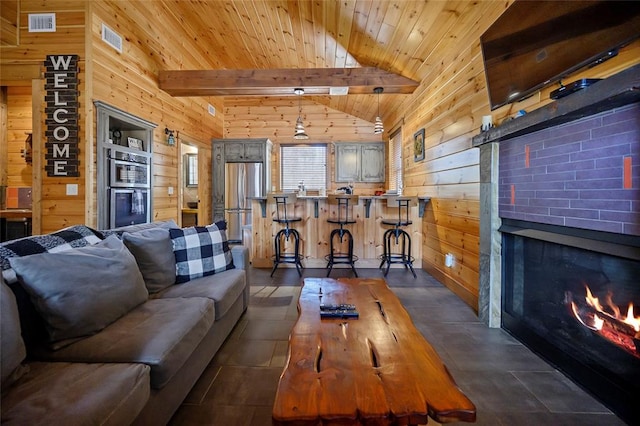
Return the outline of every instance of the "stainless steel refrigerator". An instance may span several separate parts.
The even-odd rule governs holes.
[[[263,197],[263,178],[262,163],[225,163],[225,218],[227,222],[227,235],[230,243],[242,243],[243,230],[251,230],[251,197]]]

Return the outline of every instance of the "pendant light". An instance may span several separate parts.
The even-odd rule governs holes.
[[[304,89],[299,88],[294,89],[294,94],[299,97],[299,114],[296,123],[295,128],[294,139],[299,140],[305,140],[310,138],[306,133],[304,127],[301,116],[301,98],[304,93]]]
[[[376,93],[378,98],[378,111],[374,124],[374,134],[382,134],[384,130],[383,123],[380,116],[380,105],[379,103],[380,95],[383,91],[383,87],[378,87],[374,88],[374,93]]]

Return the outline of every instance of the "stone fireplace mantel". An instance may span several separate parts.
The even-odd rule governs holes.
[[[479,318],[491,327],[501,327],[502,282],[501,240],[498,198],[499,170],[499,144],[512,139],[630,104],[640,102],[640,65],[635,65],[566,97],[550,103],[525,115],[505,122],[499,126],[476,135],[472,140],[473,146],[480,148],[480,275],[478,308]]]

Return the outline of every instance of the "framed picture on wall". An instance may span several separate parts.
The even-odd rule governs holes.
[[[424,127],[414,134],[414,163],[425,159],[425,145],[424,141],[425,133]]]
[[[135,148],[140,150],[144,150],[144,145],[142,140],[131,137],[127,137],[128,147],[131,148]]]

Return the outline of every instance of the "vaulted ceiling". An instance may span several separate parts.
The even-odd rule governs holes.
[[[492,1],[448,0],[312,0],[291,1],[283,0],[230,0],[224,1],[162,0],[165,10],[181,22],[186,36],[207,52],[208,63],[202,63],[201,70],[263,70],[372,67],[419,82],[423,81],[441,60],[431,53],[444,43],[453,46],[470,28],[482,21],[484,13],[495,16],[496,3]],[[313,101],[373,122],[376,114],[377,102],[376,94],[349,94],[345,96],[311,95]],[[407,94],[383,94],[380,98],[381,111],[397,108]],[[505,8],[513,1],[505,0],[500,6]]]

